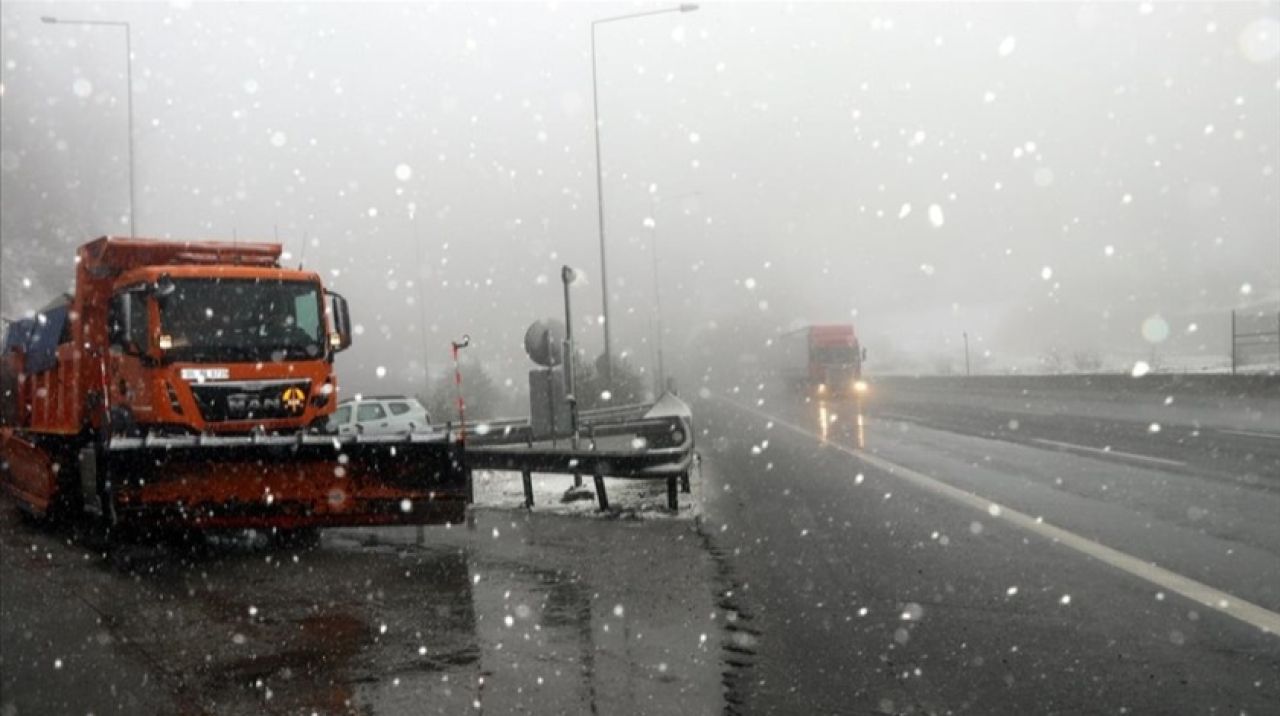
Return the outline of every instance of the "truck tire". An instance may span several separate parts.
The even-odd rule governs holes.
[[[98,522],[108,530],[116,526],[116,516],[113,504],[106,492],[101,447],[94,442],[81,448],[78,454],[78,472],[79,476],[77,496],[81,514],[93,522]]]

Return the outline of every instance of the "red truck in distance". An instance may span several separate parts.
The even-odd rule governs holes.
[[[791,388],[804,391],[811,396],[822,397],[849,396],[864,393],[868,388],[862,377],[862,365],[867,352],[861,347],[852,324],[808,325],[775,338],[771,353],[773,373]]]

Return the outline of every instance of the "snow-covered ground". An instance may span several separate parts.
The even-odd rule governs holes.
[[[592,477],[584,474],[582,488],[574,488],[574,478],[568,475],[536,473],[532,475],[535,512],[605,518],[670,519],[683,520],[694,519],[702,514],[702,481],[699,468],[695,467],[690,479],[691,493],[679,493],[679,508],[675,514],[666,508],[666,479],[603,478],[610,508],[607,513],[599,510]],[[523,509],[524,495],[521,474],[517,472],[495,471],[477,471],[474,475],[475,503],[476,507]]]

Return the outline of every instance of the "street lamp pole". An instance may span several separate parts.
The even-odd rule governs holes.
[[[47,24],[56,24],[122,27],[125,32],[128,134],[129,180],[129,214],[130,236],[136,236],[135,212],[136,182],[134,143],[134,127],[131,38],[131,25],[124,21],[89,20],[70,20],[47,16],[42,16],[41,21]]]
[[[609,315],[609,287],[607,277],[605,222],[603,210],[603,199],[597,59],[596,46],[596,29],[598,25],[624,20],[674,12],[690,12],[699,9],[696,4],[684,3],[677,6],[605,18],[591,21],[591,46],[594,134],[597,188],[597,202],[601,266],[602,311],[604,323],[604,380],[606,385],[611,385],[613,377],[611,343],[611,323]]]

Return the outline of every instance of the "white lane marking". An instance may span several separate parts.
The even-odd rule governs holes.
[[[1243,430],[1236,430],[1218,429],[1217,432],[1230,434],[1265,438],[1269,439],[1280,440],[1280,434]]]
[[[1033,442],[1074,450],[1081,450],[1099,454],[1116,456],[1160,464],[1176,466],[1185,466],[1185,462],[1121,451],[1088,446],[1065,442],[1036,438],[1032,438]]]
[[[996,507],[1001,518],[1028,531],[1064,545],[1127,573],[1242,621],[1272,635],[1280,636],[1280,615],[1250,602],[1088,539],[1029,515],[866,452],[827,442],[826,444],[925,490],[990,515]],[[725,399],[721,401],[754,414],[810,438],[819,439],[811,431],[760,410]]]

